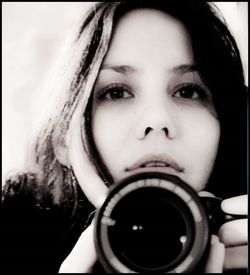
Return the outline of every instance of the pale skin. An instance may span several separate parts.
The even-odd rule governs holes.
[[[143,158],[154,161],[160,156],[163,160],[166,156],[177,163],[179,168],[152,166],[149,171],[159,171],[176,175],[188,183],[199,193],[205,188],[215,160],[220,136],[220,125],[213,105],[211,93],[201,80],[195,67],[189,36],[184,26],[177,20],[163,12],[148,9],[130,12],[121,18],[114,32],[110,47],[104,61],[94,88],[93,119],[93,136],[98,149],[109,170],[116,181],[132,174],[150,169],[137,167],[133,164]],[[209,255],[206,266],[206,273],[221,272],[226,269],[247,267],[247,219],[225,223],[220,229],[217,236],[213,236]],[[69,157],[81,187],[96,207],[100,206],[108,191],[104,184],[94,172],[88,173],[94,185],[92,189],[85,185],[82,165],[87,159],[78,155],[82,148],[79,128],[77,124],[80,120],[80,113],[77,113],[72,123],[72,129],[69,141]],[[94,245],[92,224],[84,231],[73,249],[61,266],[59,272],[80,273],[90,272],[97,258]],[[247,196],[240,196],[223,201],[222,208],[225,212],[235,214],[247,214]],[[90,195],[94,191],[95,196]]]

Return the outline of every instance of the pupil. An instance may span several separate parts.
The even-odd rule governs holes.
[[[124,93],[124,91],[122,90],[115,90],[111,92],[110,95],[112,99],[118,99],[123,97]]]
[[[181,96],[185,98],[192,98],[194,94],[194,93],[193,89],[187,88],[189,89],[181,90],[180,92]]]

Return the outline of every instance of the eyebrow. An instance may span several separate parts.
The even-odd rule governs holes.
[[[176,74],[183,74],[196,71],[198,70],[196,65],[194,64],[184,64],[182,65],[176,66],[172,69],[170,70],[172,71]]]
[[[132,66],[128,65],[118,65],[104,64],[103,66],[102,64],[101,70],[112,70],[114,71],[125,75],[126,74],[135,72],[140,70]],[[197,71],[197,66],[194,64],[183,64],[174,67],[169,70],[171,73],[178,74],[183,74],[191,72]]]
[[[103,66],[102,64],[101,70],[108,70],[106,69],[112,70],[119,73],[124,74],[131,73],[136,71],[138,70],[133,67],[129,65],[119,65],[119,66],[108,64],[104,64]]]

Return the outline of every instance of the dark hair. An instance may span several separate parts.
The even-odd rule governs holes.
[[[142,1],[135,2],[104,2],[96,4],[88,13],[77,34],[74,42],[80,55],[71,74],[71,81],[64,91],[66,98],[64,102],[59,106],[57,115],[47,120],[45,127],[40,134],[35,148],[36,162],[39,169],[39,184],[46,194],[50,192],[53,202],[59,204],[66,201],[74,201],[76,208],[78,199],[77,182],[71,166],[62,162],[57,153],[64,144],[71,120],[76,108],[81,107],[84,119],[82,129],[84,148],[91,160],[95,165],[98,173],[104,181],[112,184],[113,180],[99,154],[93,140],[91,126],[91,113],[92,101],[91,92],[102,61],[107,51],[112,35],[112,29],[122,15],[131,10],[142,8],[151,8],[165,11],[181,21],[186,27],[191,37],[195,63],[202,79],[212,92],[215,105],[221,125],[221,137],[218,154],[216,161],[207,189],[218,196],[225,197],[246,192],[246,126],[247,90],[244,81],[243,70],[239,51],[235,41],[227,27],[221,15],[211,3],[191,1],[157,1],[149,3]],[[84,36],[85,43],[81,44]]]

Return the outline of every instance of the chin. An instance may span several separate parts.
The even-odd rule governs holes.
[[[187,178],[183,179],[186,183],[192,187],[196,192],[199,192],[204,190],[206,186],[206,183],[204,183],[204,180],[196,179],[198,178],[194,179],[196,178],[185,177]]]

